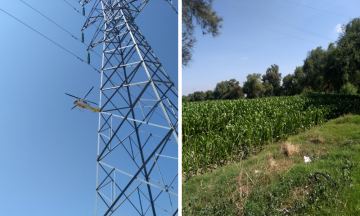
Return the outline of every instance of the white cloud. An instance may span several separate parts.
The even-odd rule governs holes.
[[[245,57],[240,58],[243,60],[247,60],[249,58],[245,56]]]
[[[342,25],[341,24],[337,24],[335,28],[336,32],[341,33],[339,32],[343,32]]]

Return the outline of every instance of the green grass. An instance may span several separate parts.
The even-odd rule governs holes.
[[[290,215],[360,215],[360,115],[347,115],[328,122],[320,126],[311,129],[304,133],[290,137],[285,141],[298,146],[298,152],[288,157],[281,151],[284,141],[268,145],[265,149],[255,156],[245,159],[238,163],[226,166],[209,173],[193,177],[183,183],[183,211],[183,215],[284,215],[280,209],[295,209]],[[316,172],[330,174],[330,178],[335,182],[338,192],[329,181],[319,175],[320,182],[316,182],[314,178],[308,176]],[[313,162],[305,163],[303,156],[311,156]],[[255,170],[259,171],[256,175]]]

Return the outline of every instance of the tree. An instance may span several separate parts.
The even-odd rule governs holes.
[[[341,62],[341,58],[342,58],[338,49],[336,48],[334,43],[330,43],[328,47],[327,53],[327,57],[324,74],[324,80],[327,84],[327,87],[332,89],[331,90],[339,91],[341,87],[344,83],[343,76],[343,71],[340,66],[339,62]]]
[[[279,73],[279,66],[275,64],[274,64],[266,70],[266,74],[262,76],[262,81],[264,84],[267,80],[268,84],[267,83],[264,87],[268,89],[266,92],[266,96],[271,96],[275,95],[276,96],[280,96],[281,86],[280,84],[281,80],[281,73]],[[273,92],[270,92],[271,87],[273,90]],[[271,85],[272,87],[269,86]]]
[[[256,98],[263,97],[265,90],[263,85],[260,80],[261,74],[253,73],[255,74],[250,74],[247,76],[247,80],[248,81],[244,82],[243,89],[243,91],[246,95],[247,93],[247,98]]]
[[[191,100],[192,99],[188,96],[183,95],[182,98],[182,102],[190,102]]]
[[[224,81],[217,83],[217,84],[214,90],[214,95],[215,99],[221,99],[227,92],[228,91],[225,81]]]
[[[305,85],[305,75],[303,71],[303,66],[297,66],[294,72],[293,87],[294,85],[294,95],[297,94],[301,94]]]
[[[182,35],[182,62],[183,66],[187,66],[192,57],[192,53],[195,42],[196,44],[196,39],[194,35],[195,25],[200,26],[203,34],[210,34],[214,37],[218,36],[220,33],[219,29],[222,28],[221,23],[224,20],[220,17],[219,17],[212,7],[212,0],[183,0],[182,3],[183,6],[182,11],[182,26],[183,30]]]
[[[202,91],[195,91],[193,95],[194,95],[194,101],[204,101],[206,98],[206,93]]]
[[[204,93],[206,93],[206,100],[214,100],[215,99],[214,94],[215,93],[211,90],[208,90]]]
[[[289,96],[294,95],[301,94],[304,88],[304,84],[305,74],[303,73],[302,66],[296,67],[294,74],[289,74],[283,78],[283,81],[282,88],[284,92],[284,95],[288,95]]]
[[[237,79],[231,79],[228,81],[224,81],[217,83],[217,84],[214,90],[214,95],[216,99],[239,99],[244,98],[244,95],[238,81],[235,80]]]
[[[188,101],[191,102],[195,101],[194,98],[194,94],[189,94],[187,97],[189,98]]]
[[[360,90],[360,18],[355,18],[346,25],[343,25],[343,32],[340,36],[337,42],[337,51],[335,57],[337,61],[336,70],[337,70],[337,74],[339,78],[341,77],[342,84],[349,82],[354,85]]]
[[[305,86],[302,91],[301,94],[313,93],[314,92],[312,88],[309,86]]]
[[[324,80],[324,76],[325,68],[327,61],[327,54],[325,50],[323,50],[321,46],[320,46],[315,49],[316,50],[311,50],[308,54],[306,59],[304,60],[303,71],[305,75],[305,85],[311,87],[312,90],[316,92],[323,92],[327,83],[326,84],[326,80]]]
[[[222,99],[243,99],[244,97],[244,95],[242,89],[239,85],[235,85],[237,86],[232,86],[226,95],[224,95]]]
[[[341,88],[339,92],[341,93],[339,94],[355,95],[356,95],[358,90],[355,86],[348,82],[349,83],[344,84]]]
[[[336,47],[334,43],[330,43],[327,52],[327,63],[325,67],[325,72],[324,77],[327,82],[327,86],[335,91],[339,92],[345,85],[349,82],[354,85],[358,89],[360,89],[360,18],[355,18],[346,25],[341,26],[343,31],[340,35]]]
[[[284,90],[284,94],[288,96],[295,95],[294,79],[294,75],[293,74],[290,74],[286,75],[283,79],[283,85],[282,85]]]
[[[264,81],[266,82],[263,82],[265,93],[264,91],[264,96],[267,97],[273,96],[275,94],[273,93],[274,91],[273,85],[268,82],[269,81]]]

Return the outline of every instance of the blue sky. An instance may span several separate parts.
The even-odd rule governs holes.
[[[348,23],[351,18],[359,17],[360,2],[355,0],[319,0],[315,1],[307,0],[214,0],[213,8],[224,20],[220,36],[214,38],[209,35],[204,35],[197,29],[196,36],[198,41],[194,49],[193,60],[188,67],[183,68],[182,76],[183,88],[182,95],[187,95],[195,91],[213,90],[218,82],[234,78],[239,81],[242,87],[248,74],[257,73],[265,74],[267,68],[274,64],[278,64],[283,77],[294,72],[295,68],[302,65],[308,51],[320,46],[326,49],[330,42],[338,39],[339,34],[337,30],[339,25]],[[297,30],[298,27],[319,35],[320,37]],[[311,7],[342,15],[340,16],[308,8]],[[308,7],[304,7],[288,2],[294,2]],[[286,22],[286,25],[280,24]]]
[[[96,170],[97,134],[99,116],[88,110],[81,112],[77,110],[70,110],[73,106],[73,98],[66,96],[65,92],[82,98],[91,87],[96,86],[87,99],[98,103],[99,97],[100,75],[92,68],[1,11],[0,12],[0,24],[2,28],[0,36],[0,89],[2,100],[0,111],[0,128],[1,132],[0,151],[1,190],[0,195],[0,214],[17,216],[28,215],[50,215],[54,216],[75,215],[94,215]],[[178,65],[177,15],[165,1],[150,1],[139,16],[136,21],[142,32],[174,82],[178,83],[177,69]],[[37,13],[20,1],[2,1],[0,8],[6,11],[81,58],[86,61],[86,47],[55,25]],[[45,1],[23,0],[80,39],[81,31],[85,18],[63,1]],[[91,53],[91,64],[100,69],[102,59]],[[89,43],[95,28],[85,30],[85,43]],[[80,11],[81,7],[76,0],[66,0]],[[91,2],[86,8],[86,13],[90,11]],[[101,45],[95,49],[100,53]]]

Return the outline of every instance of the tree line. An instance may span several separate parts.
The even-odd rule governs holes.
[[[347,24],[342,26],[342,32],[335,44],[331,42],[325,50],[320,46],[313,50],[309,51],[303,65],[296,67],[293,74],[289,74],[282,78],[278,65],[274,64],[267,69],[263,76],[259,73],[249,74],[242,87],[236,79],[218,82],[214,90],[202,91],[197,91],[187,96],[183,96],[183,101],[194,101],[215,100],[234,99],[253,98],[277,96],[287,96],[315,92],[351,94],[360,94],[360,18],[354,18]]]

